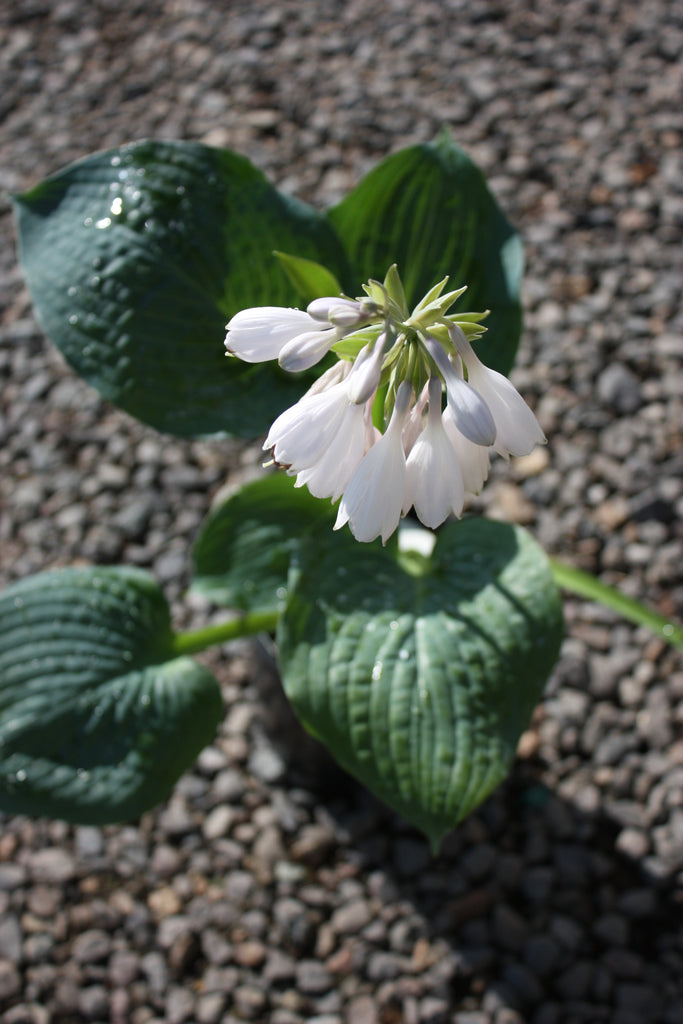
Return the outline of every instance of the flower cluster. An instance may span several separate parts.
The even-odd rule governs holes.
[[[274,462],[296,477],[296,486],[306,485],[313,496],[340,501],[335,529],[347,523],[358,541],[387,540],[412,506],[423,524],[434,529],[450,515],[460,516],[467,494],[477,494],[488,476],[491,450],[505,456],[526,454],[545,438],[536,418],[507,378],[482,364],[470,342],[482,334],[484,314],[448,315],[448,310],[465,289],[443,293],[447,279],[435,286],[410,313],[396,267],[391,267],[384,282],[369,281],[362,298],[333,297],[316,299],[305,310],[263,307],[241,311],[228,322],[225,344],[229,354],[250,362],[276,359],[287,371],[300,371],[315,365],[332,350],[338,361],[323,373],[303,397],[274,421],[264,444]]]

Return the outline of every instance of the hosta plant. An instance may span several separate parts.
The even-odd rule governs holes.
[[[471,515],[467,500],[484,486],[492,458],[514,459],[546,441],[535,416],[509,380],[521,332],[522,244],[470,159],[446,137],[388,156],[339,204],[324,212],[282,195],[241,155],[196,144],[147,141],[90,156],[14,199],[21,259],[39,321],[76,372],[121,409],[158,429],[185,438],[262,438],[266,470],[211,510],[192,551],[193,587],[230,612],[224,622],[190,633],[174,633],[167,600],[149,573],[123,566],[59,569],[22,580],[0,594],[0,806],[2,810],[96,824],[133,819],[164,798],[214,734],[224,712],[217,680],[191,656],[211,645],[259,632],[274,634],[284,689],[302,722],[346,768],[426,834],[434,846],[504,778],[558,653],[563,632],[559,584],[607,602],[681,646],[682,630],[568,567],[551,562],[521,527]]]

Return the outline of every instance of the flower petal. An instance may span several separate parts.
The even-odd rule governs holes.
[[[427,349],[443,378],[447,390],[448,402],[458,429],[473,443],[481,445],[491,445],[494,441],[496,433],[496,426],[492,415],[484,398],[468,383],[463,378],[456,367],[450,360],[439,342],[426,333],[423,340]]]
[[[403,506],[404,515],[413,504],[417,515],[423,524],[433,529],[440,525],[451,514],[460,516],[464,502],[464,482],[456,454],[443,426],[441,414],[441,382],[439,378],[433,378],[429,386],[429,411],[426,426],[413,445],[406,463],[406,493]]]
[[[313,300],[307,307],[307,311],[315,320],[345,328],[358,326],[366,317],[362,310],[359,302],[341,297],[326,297]]]
[[[492,413],[496,426],[496,435],[493,446],[498,453],[505,456],[513,455],[517,456],[529,454],[536,444],[545,443],[546,438],[534,414],[511,382],[502,374],[479,363],[468,370],[473,385],[484,398]]]
[[[321,329],[321,325],[316,325],[315,329],[298,335],[285,343],[281,349],[278,358],[281,367],[288,372],[298,372],[308,369],[316,364],[326,355],[330,348],[339,338],[339,333],[333,328]]]
[[[388,336],[382,332],[377,338],[371,350],[367,345],[361,351],[356,358],[349,379],[349,394],[352,401],[359,404],[364,404],[373,396],[377,389],[380,380],[384,351]]]
[[[305,396],[279,416],[272,425],[263,446],[264,450],[271,449],[275,462],[290,469],[294,474],[309,468],[320,459],[337,433],[349,403],[345,381],[343,381],[326,390]]]
[[[384,435],[365,454],[350,480],[341,500],[334,529],[338,529],[348,522],[352,533],[358,541],[370,542],[380,535],[384,544],[395,530],[400,520],[405,490],[406,463],[401,436],[403,426],[412,392],[411,386],[404,381],[400,386],[391,420]]]
[[[320,458],[311,466],[298,474],[295,487],[306,485],[311,494],[319,498],[331,498],[333,503],[338,500],[363,457],[365,449],[365,437],[364,410],[362,406],[350,403],[345,412],[336,434]]]
[[[475,444],[468,439],[457,429],[450,405],[447,405],[442,415],[442,423],[458,460],[462,475],[465,492],[471,494],[478,494],[487,478],[489,473],[490,466],[489,447]]]
[[[307,313],[298,309],[268,306],[249,308],[241,311],[234,315],[228,323],[225,344],[227,352],[247,362],[260,362],[277,358],[285,344],[304,332],[322,330],[325,325],[319,324]]]
[[[490,410],[496,426],[495,440],[491,443],[495,450],[506,458],[510,455],[527,455],[538,443],[545,443],[546,438],[535,416],[515,387],[504,375],[484,365],[478,357],[461,329],[454,323],[449,330],[450,336],[467,370],[469,381],[484,399]]]

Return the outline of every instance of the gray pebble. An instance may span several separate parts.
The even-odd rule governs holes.
[[[419,1010],[419,1018],[420,1024],[448,1024],[449,1011],[450,1009],[449,1004],[446,1000],[432,996],[426,996],[420,1001]]]
[[[226,996],[220,993],[211,993],[198,996],[196,1007],[196,1019],[199,1024],[219,1024],[222,1018],[226,1005]]]
[[[0,891],[5,892],[9,892],[23,885],[26,879],[26,870],[23,865],[8,863],[0,863]]]
[[[247,1020],[254,1020],[260,1017],[263,1013],[267,1004],[267,996],[261,989],[253,985],[245,985],[247,984],[236,987],[233,994],[235,1008],[237,1013]]]
[[[111,937],[101,929],[93,929],[80,933],[74,940],[72,947],[72,954],[76,962],[80,964],[91,964],[105,960],[110,954],[112,946]]]
[[[555,983],[558,992],[564,999],[580,1000],[585,999],[589,992],[594,976],[595,968],[593,964],[586,960],[577,960],[558,977]]]
[[[25,940],[23,944],[23,959],[29,964],[40,964],[52,959],[55,946],[56,945],[54,936],[47,933],[30,934]]]
[[[310,949],[314,940],[315,928],[304,906],[300,901],[290,898],[286,898],[277,901],[274,906],[274,915],[276,920],[283,932],[286,944],[291,946],[296,952],[305,953]]]
[[[8,1000],[19,994],[21,987],[21,977],[14,962],[4,959],[0,959],[0,1000]]]
[[[163,995],[168,987],[169,975],[167,966],[164,958],[159,952],[153,951],[144,955],[141,960],[141,967],[147,980],[150,990],[154,995],[159,996]]]
[[[660,1018],[663,1007],[661,993],[650,986],[634,982],[623,981],[616,986],[615,995],[616,1006],[618,1011],[626,1011],[641,1020],[654,1021]]]
[[[316,995],[329,991],[333,983],[332,977],[324,965],[314,960],[303,960],[298,963],[296,973],[297,989],[305,994]]]
[[[296,976],[296,960],[292,957],[276,949],[269,951],[263,972],[264,980],[270,985],[279,985],[286,982],[290,982]]]
[[[413,877],[426,870],[431,860],[431,855],[428,843],[424,840],[417,840],[402,838],[397,841],[394,846],[394,867],[400,877],[408,878]]]
[[[518,952],[521,950],[528,933],[528,924],[520,914],[507,904],[499,904],[494,907],[492,918],[492,936],[495,942],[504,948]]]
[[[83,988],[79,995],[78,1006],[80,1011],[87,1020],[101,1020],[106,1018],[109,1013],[109,994],[105,986],[99,985],[94,985]]]
[[[560,961],[561,955],[559,947],[552,937],[544,934],[529,935],[524,944],[524,960],[529,967],[538,977],[543,978],[552,973]]]
[[[627,920],[620,915],[613,913],[608,913],[598,918],[593,925],[593,933],[603,942],[611,946],[624,946],[628,944],[630,930]]]
[[[18,1004],[7,1010],[3,1017],[3,1024],[50,1024],[50,1016],[47,1009],[35,1003],[24,1003]]]
[[[330,924],[338,935],[357,934],[373,919],[373,909],[367,900],[357,899],[338,908],[332,916]]]
[[[640,384],[637,377],[626,367],[619,363],[612,363],[599,376],[597,382],[597,389],[600,399],[611,406],[618,412],[622,414],[627,414],[635,412],[641,404],[641,395]]]
[[[396,954],[378,951],[372,953],[369,958],[365,969],[368,978],[375,982],[392,980],[403,974],[406,968],[404,960]]]
[[[22,932],[18,918],[12,914],[8,914],[0,918],[0,956],[15,964],[19,964],[22,959]]]
[[[195,1009],[195,995],[187,988],[176,985],[172,985],[168,990],[165,1001],[165,1020],[170,1024],[181,1024],[192,1019]]]
[[[72,880],[76,873],[76,865],[74,857],[66,850],[54,847],[50,847],[34,852],[30,859],[30,868],[32,876],[36,882],[63,884]]]
[[[117,950],[111,955],[108,966],[109,977],[111,981],[112,985],[127,988],[138,976],[141,969],[140,958],[136,952],[125,950]]]

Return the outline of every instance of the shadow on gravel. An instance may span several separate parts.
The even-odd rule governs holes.
[[[493,1018],[503,1009],[517,1012],[508,1024],[551,1024],[605,1021],[611,1024],[675,1024],[683,1007],[683,992],[672,987],[679,983],[683,932],[674,876],[654,875],[645,859],[624,855],[615,844],[623,825],[613,821],[601,807],[591,815],[553,793],[543,781],[545,766],[539,759],[517,760],[510,776],[485,803],[447,837],[438,856],[433,858],[427,840],[343,771],[299,725],[281,689],[275,666],[262,650],[258,686],[263,699],[265,732],[288,766],[280,784],[307,789],[333,821],[337,846],[326,849],[324,864],[364,881],[379,915],[389,922],[387,937],[375,946],[367,942],[363,967],[370,980],[383,985],[383,997],[390,1008],[379,1020],[392,1024],[403,1022],[406,994],[429,995],[445,1012],[482,1010]],[[473,1024],[485,1024],[485,1016],[472,1018]]]

